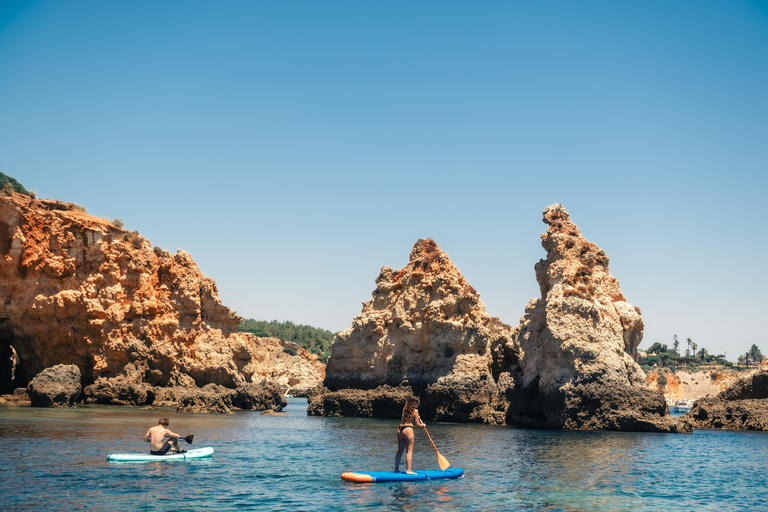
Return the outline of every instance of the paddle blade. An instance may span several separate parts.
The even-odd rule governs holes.
[[[443,456],[438,452],[437,454],[438,460],[438,464],[441,470],[446,470],[450,465],[449,461]]]
[[[188,444],[192,444],[194,437],[194,435],[189,435],[184,438],[184,439]]]

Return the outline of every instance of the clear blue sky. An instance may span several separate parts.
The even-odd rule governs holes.
[[[337,331],[347,328],[371,294],[380,266],[404,267],[415,240],[432,236],[481,295],[490,314],[515,326],[529,299],[540,295],[532,266],[545,255],[540,243],[542,209],[556,202],[564,205],[587,239],[604,249],[628,302],[641,308],[645,322],[644,348],[657,341],[671,345],[673,334],[733,360],[755,343],[768,354],[765,208],[768,189],[768,3],[726,1],[562,2],[453,2],[77,1],[14,2],[0,1],[0,169],[43,197],[77,203],[96,216],[120,220],[165,250],[188,250],[206,275],[217,281],[222,301],[245,318],[289,320]]]

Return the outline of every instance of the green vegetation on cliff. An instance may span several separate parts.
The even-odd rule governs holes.
[[[653,344],[645,351],[646,355],[638,358],[638,362],[644,370],[654,367],[666,367],[671,369],[682,368],[696,368],[702,366],[716,365],[719,366],[732,366],[732,364],[725,360],[725,355],[713,355],[703,348],[699,349],[697,345],[689,339],[687,341],[689,346],[693,348],[693,355],[691,355],[691,349],[689,348],[684,355],[679,354],[677,349],[679,345],[675,336],[675,348],[670,348],[657,342]]]
[[[296,343],[312,353],[319,355],[325,363],[330,354],[330,348],[335,334],[330,331],[305,325],[295,324],[289,321],[283,322],[273,320],[269,322],[250,319],[243,319],[239,327],[239,331],[252,333],[260,337],[272,337]]]
[[[15,179],[4,174],[5,173],[0,172],[0,192],[6,195],[9,195],[14,192],[24,194],[28,196],[34,197],[34,194],[30,192],[21,184]]]
[[[673,348],[669,348],[665,345],[657,342],[652,344],[638,359],[638,363],[646,371],[652,368],[660,368],[665,367],[673,371],[677,369],[696,369],[703,366],[710,367],[731,367],[738,370],[740,366],[757,366],[763,361],[763,356],[759,348],[754,343],[748,352],[738,356],[737,366],[726,360],[724,355],[712,355],[705,348],[701,348],[689,338],[685,339],[688,346],[683,356],[679,353],[678,348],[681,344],[675,335],[673,341]]]

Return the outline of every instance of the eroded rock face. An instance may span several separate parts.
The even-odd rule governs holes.
[[[550,227],[541,239],[548,256],[534,267],[542,296],[530,302],[520,323],[513,331],[496,319],[489,319],[480,298],[432,241],[420,240],[414,247],[409,265],[398,273],[384,266],[376,282],[378,287],[350,328],[336,336],[326,372],[325,389],[312,392],[308,414],[343,415],[395,414],[390,407],[372,407],[370,402],[413,392],[422,396],[420,412],[425,420],[474,421],[534,428],[690,432],[690,423],[670,417],[663,396],[646,385],[646,377],[634,360],[644,331],[640,310],[627,303],[608,267],[608,258],[603,251],[583,238],[563,207],[555,204],[544,211],[544,221]]]
[[[27,393],[26,388],[18,388],[11,394],[0,395],[0,404],[12,404],[16,405],[27,404],[31,404],[30,399]]]
[[[330,392],[325,388],[319,387],[309,391],[308,398],[308,414],[316,416],[341,417],[364,417],[392,419],[400,419],[407,397],[413,395],[413,390],[408,386],[399,386],[395,387],[383,385],[373,389],[346,389]]]
[[[512,345],[509,328],[487,314],[479,295],[432,240],[419,240],[411,252],[409,264],[399,272],[383,266],[377,280],[372,299],[364,304],[362,312],[348,329],[336,335],[326,369],[325,385],[331,390],[349,388],[370,389],[382,385],[399,385],[403,383],[422,388],[438,381],[491,376],[493,351],[506,344]]]
[[[184,413],[209,413],[230,414],[233,409],[260,410],[266,410],[279,411],[287,405],[287,401],[283,396],[279,387],[274,381],[267,380],[261,383],[251,383],[240,386],[235,389],[231,389],[211,383],[200,389],[192,389],[185,392],[180,396],[177,411]]]
[[[696,428],[712,428],[732,430],[756,430],[763,431],[768,430],[768,371],[763,370],[751,374],[738,381],[714,398],[708,398],[697,400],[688,415]]]
[[[94,218],[75,206],[18,195],[0,197],[0,317],[0,394],[25,385],[44,369],[61,363],[79,367],[86,400],[91,402],[140,405],[152,403],[160,394],[164,400],[174,396],[157,390],[169,388],[201,388],[212,383],[232,390],[268,376],[311,386],[323,378],[312,359],[300,354],[280,359],[281,371],[268,367],[276,360],[279,343],[262,341],[254,336],[236,332],[241,318],[220,302],[215,282],[201,274],[190,255],[180,250],[175,255],[153,247],[137,233],[127,233],[104,219]]]
[[[595,245],[586,241],[563,207],[556,204],[544,210],[543,219],[549,227],[541,239],[548,256],[534,266],[542,297],[530,302],[515,332],[522,351],[522,378],[509,397],[513,403],[508,410],[507,423],[515,425],[543,428],[677,431],[687,430],[669,417],[663,396],[647,387],[644,373],[634,360],[643,332],[643,321],[639,310],[628,303],[619,288],[618,282],[609,272],[607,255]]]
[[[155,248],[137,234],[124,232],[105,220],[95,218],[74,207],[58,202],[33,200],[25,195],[0,198],[0,271],[4,278],[0,284],[0,315],[3,319],[0,345],[13,347],[18,357],[14,380],[24,382],[53,364],[74,364],[79,367],[86,386],[99,378],[119,375],[130,361],[141,358],[162,372],[162,385],[172,384],[176,373],[190,374],[201,386],[212,380],[228,386],[244,380],[233,361],[242,349],[239,342],[225,343],[226,338],[235,332],[240,318],[219,302],[215,283],[201,274],[189,254],[180,251],[174,255]]]
[[[398,399],[404,393],[416,392],[421,395],[422,403],[420,410],[423,418],[456,421],[503,422],[503,415],[490,406],[490,396],[498,396],[497,381],[500,374],[516,362],[518,355],[511,329],[499,320],[488,315],[479,295],[433,240],[419,240],[412,249],[409,264],[399,272],[383,266],[377,280],[372,299],[364,304],[362,313],[354,319],[352,327],[336,335],[326,369],[325,385],[329,391],[324,394],[315,393],[309,407],[309,414],[348,415],[353,409],[349,403],[364,403],[359,392],[352,402],[341,390],[377,390],[371,397],[389,393]],[[354,415],[366,415],[380,408],[361,404]],[[391,386],[408,388],[393,391]]]
[[[74,365],[55,365],[39,373],[29,384],[26,391],[33,407],[75,407],[81,391],[80,376],[79,368]]]
[[[727,400],[765,399],[768,399],[768,370],[761,370],[746,376],[736,382],[718,395],[718,399]]]

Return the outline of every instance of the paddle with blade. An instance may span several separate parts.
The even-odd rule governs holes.
[[[180,439],[182,439],[188,443],[188,444],[192,444],[194,437],[194,435],[187,435],[189,436],[177,438]],[[172,437],[167,434],[166,435],[165,437]]]
[[[445,457],[440,454],[427,430],[425,425],[423,425],[424,430],[437,454],[438,464],[441,470],[445,471],[450,465],[449,461]]]

